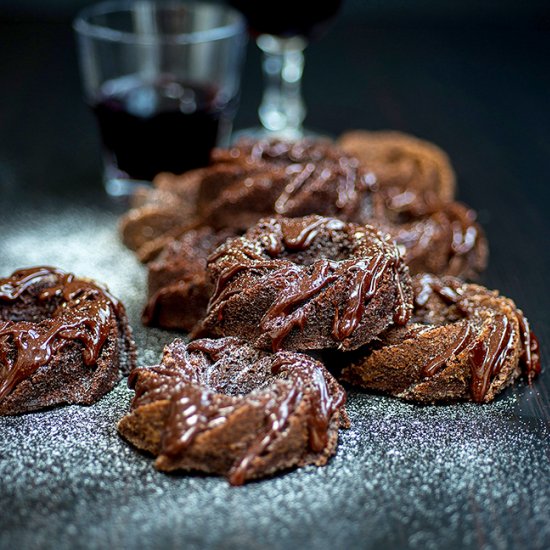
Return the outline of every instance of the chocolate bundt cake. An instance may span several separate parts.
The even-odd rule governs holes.
[[[128,383],[136,392],[129,414],[118,423],[119,432],[132,444],[156,456],[155,467],[163,471],[197,471],[226,476],[232,485],[241,485],[246,481],[270,475],[281,470],[309,464],[324,465],[336,449],[339,428],[350,425],[344,408],[345,392],[322,364],[306,355],[290,352],[266,353],[235,338],[225,338],[218,340],[197,340],[186,345],[179,338],[165,348],[161,364],[155,367],[134,369]]]
[[[205,315],[208,302],[214,288],[207,276],[206,269],[207,258],[213,250],[234,233],[226,231],[214,231],[208,227],[203,228],[186,232],[180,238],[172,240],[164,249],[158,258],[148,265],[148,302],[142,317],[144,324],[150,326],[158,326],[170,329],[180,329],[190,332]]]
[[[241,337],[259,347],[269,349],[310,350],[336,347],[342,350],[352,350],[368,343],[393,323],[403,325],[409,320],[412,300],[408,270],[391,238],[371,227],[345,223],[337,219],[314,216],[299,218],[286,218],[278,216],[261,220],[241,237],[229,240],[216,250],[208,260],[208,269],[215,287],[200,334]]]
[[[234,216],[243,221],[236,229],[245,230],[263,216],[278,214],[288,217],[296,217],[314,214],[336,217],[345,221],[357,221],[366,205],[364,200],[376,180],[374,175],[361,170],[357,159],[343,152],[327,140],[304,139],[296,142],[276,140],[241,140],[231,149],[215,149],[212,154],[212,162],[239,167],[246,176],[251,172],[256,176],[247,179],[237,178],[229,185],[223,186],[209,202],[210,210],[207,215],[206,224],[235,224]]]
[[[476,278],[480,271],[486,267],[488,252],[488,245],[481,228],[476,222],[476,215],[474,211],[457,202],[445,203],[437,210],[418,219],[398,223],[380,222],[377,226],[393,235],[396,242],[404,248],[404,258],[412,274],[427,272],[472,278]]]
[[[135,366],[135,346],[123,305],[104,288],[93,282],[51,267],[36,267],[16,271],[9,277],[0,279],[0,415],[24,413],[59,404],[91,404],[112,389],[121,376]]]
[[[438,274],[474,278],[487,267],[488,247],[482,228],[476,222],[476,213],[461,203],[453,201],[455,190],[455,175],[447,155],[438,147],[433,144],[399,132],[387,131],[372,132],[364,131],[351,131],[342,135],[337,143],[340,147],[360,160],[361,164],[377,175],[377,190],[372,196],[371,222],[393,235],[397,243],[405,248],[405,260],[412,274],[427,272]]]
[[[347,153],[353,156],[376,175],[380,185],[383,190],[392,209],[399,211],[404,208],[422,209],[415,214],[422,214],[426,206],[454,201],[456,184],[454,171],[446,153],[434,144],[397,131],[372,131],[356,130],[344,133],[336,143]]]
[[[389,329],[379,343],[343,370],[342,379],[365,388],[382,391],[401,398],[422,403],[445,401],[470,400],[476,402],[488,402],[523,373],[529,382],[540,372],[540,359],[537,339],[530,329],[528,321],[512,301],[482,286],[465,283],[453,277],[440,278],[426,273],[413,278],[415,305],[411,325]]]

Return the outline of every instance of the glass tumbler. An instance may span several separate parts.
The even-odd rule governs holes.
[[[242,17],[235,9],[221,5],[172,1],[155,2],[151,0],[115,1],[94,5],[81,11],[74,22],[79,48],[80,63],[86,100],[96,115],[104,153],[104,179],[107,192],[112,195],[128,195],[140,184],[147,184],[160,172],[182,173],[190,169],[207,165],[212,147],[229,143],[232,123],[238,102],[241,69],[246,39],[246,26]]]

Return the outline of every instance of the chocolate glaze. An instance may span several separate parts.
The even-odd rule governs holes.
[[[15,272],[8,278],[0,279],[0,300],[8,302],[12,302],[18,299],[22,294],[33,286],[39,284],[47,278],[51,278],[52,276],[59,277],[62,281],[67,282],[72,280],[73,276],[55,268],[47,267],[35,267],[37,268],[22,269]]]
[[[479,304],[470,302],[465,283],[457,279],[449,277],[441,279],[427,273],[418,279],[420,288],[415,295],[415,302],[418,307],[424,307],[435,294],[447,303],[456,305],[456,309],[464,317],[471,320],[474,324],[466,324],[454,342],[427,363],[422,371],[425,376],[433,376],[443,367],[450,358],[464,351],[468,351],[471,367],[471,393],[474,401],[482,402],[494,378],[498,376],[508,356],[512,351],[517,324],[522,351],[521,356],[522,369],[529,383],[541,370],[538,340],[531,330],[528,322],[521,311],[515,308],[512,320],[502,314],[490,314],[490,310]]]
[[[311,386],[313,391],[308,394],[310,409],[309,418],[310,440],[310,447],[315,451],[320,452],[327,444],[327,435],[330,419],[337,409],[344,405],[346,398],[345,392],[340,388],[335,392],[330,393],[323,370],[313,363],[297,362],[293,359],[279,355],[272,364],[271,369],[273,375],[286,375],[286,379],[291,381],[293,387],[300,386]]]
[[[467,258],[473,254],[478,249],[485,246],[484,237],[476,221],[476,217],[474,212],[457,203],[453,203],[445,205],[438,205],[434,212],[424,214],[419,219],[415,219],[410,223],[384,225],[384,220],[387,214],[379,215],[380,222],[395,236],[397,242],[407,248],[406,260],[410,263],[417,259],[421,260],[434,251],[434,243],[436,243],[438,254],[442,254],[446,259],[448,266],[452,271],[452,264],[460,262],[467,263]]]
[[[257,141],[241,140],[238,145],[228,150],[217,149],[213,153],[212,159],[214,165],[222,163],[241,165],[250,172],[263,172],[267,178],[276,173],[282,175],[283,186],[280,190],[273,185],[270,190],[274,193],[273,202],[263,213],[271,213],[289,216],[303,215],[319,209],[306,206],[310,196],[317,191],[331,195],[322,212],[327,215],[337,215],[347,220],[358,210],[360,205],[365,209],[370,210],[370,193],[373,189],[376,178],[370,171],[361,169],[356,158],[343,152],[327,141],[306,139],[299,142],[289,142],[274,140],[265,140]],[[239,190],[237,185],[232,193],[238,194]]]
[[[342,340],[351,335],[359,323],[363,315],[365,308],[365,303],[371,300],[377,291],[379,282],[386,270],[389,260],[381,254],[377,254],[368,260],[360,260],[351,268],[352,276],[347,306],[340,315],[337,309],[333,325],[333,335],[338,340]]]
[[[223,271],[217,279],[214,291],[210,299],[209,308],[219,307],[218,317],[221,321],[223,314],[223,309],[231,295],[240,292],[240,289],[233,289],[228,285],[230,281],[234,279],[236,275],[242,272],[252,271],[256,272],[264,270],[278,269],[281,266],[272,261],[258,261],[253,264],[248,263],[236,264],[230,266]]]
[[[149,404],[159,400],[170,400],[170,407],[168,417],[164,427],[161,442],[163,452],[168,456],[174,457],[185,451],[193,442],[197,435],[211,427],[212,421],[223,421],[223,417],[214,403],[214,393],[208,388],[201,385],[201,373],[189,360],[189,356],[183,356],[175,368],[163,364],[147,369],[138,368],[132,371],[128,379],[128,386],[136,391],[132,404],[133,408]],[[200,351],[209,354],[223,354],[224,347],[215,345],[209,346],[200,339],[193,343],[192,349],[187,348],[189,352]],[[162,378],[149,377],[144,385],[139,382],[140,374],[151,370]],[[218,361],[220,356],[213,360]]]
[[[223,338],[221,339],[202,339],[191,341],[187,346],[187,352],[201,352],[207,354],[213,362],[219,361],[231,349],[234,344],[234,340],[230,338]]]
[[[0,363],[3,367],[0,383],[0,400],[8,396],[22,380],[27,379],[41,367],[48,364],[57,351],[70,341],[79,340],[83,345],[83,359],[85,364],[91,366],[97,361],[103,345],[108,336],[112,320],[112,313],[119,311],[120,305],[111,295],[93,283],[75,278],[72,274],[48,267],[39,267],[17,271],[10,278],[0,279],[0,300],[12,303],[21,298],[33,288],[39,288],[38,302],[44,306],[53,301],[55,309],[49,318],[38,324],[33,322],[23,321],[14,322],[9,320],[3,321],[0,327]],[[15,347],[16,353],[15,358],[10,357],[10,344]]]
[[[295,165],[288,167],[286,171],[288,175],[292,175],[293,177],[285,187],[283,191],[276,200],[274,208],[275,212],[280,214],[284,214],[288,202],[304,185],[313,174],[316,168],[314,164],[308,162],[305,166]],[[296,174],[296,168],[298,168],[298,172]]]
[[[420,292],[415,293],[415,304],[420,307],[425,306],[432,295],[437,294],[447,302],[450,303],[455,303],[459,302],[461,298],[460,291],[460,284],[458,280],[454,279],[449,279],[449,284],[444,284],[442,279],[439,278],[430,274],[424,274],[419,280],[421,287]]]
[[[265,408],[268,420],[268,425],[264,432],[260,434],[250,447],[246,451],[244,455],[232,468],[229,473],[229,480],[232,485],[242,485],[246,478],[247,473],[253,470],[253,461],[261,455],[281,432],[285,430],[290,417],[303,397],[301,384],[300,383],[295,386],[291,386],[283,396],[278,398],[273,397],[266,403]]]
[[[360,192],[368,188],[364,179],[358,169],[359,165],[356,159],[336,149],[326,142],[305,141],[298,145],[283,142],[271,141],[263,141],[251,145],[243,141],[237,148],[233,149],[233,160],[247,154],[250,147],[250,154],[247,160],[248,164],[257,166],[261,162],[265,163],[268,170],[270,166],[286,166],[286,178],[288,182],[275,200],[273,209],[274,213],[288,215],[293,208],[292,202],[302,192],[314,189],[325,189],[331,186],[335,191],[335,199],[333,203],[337,210],[343,212],[350,212],[356,209]],[[223,160],[228,160],[220,151]]]
[[[265,259],[260,251],[255,250],[250,247],[243,247],[238,251],[243,257],[243,259],[254,260],[261,260]],[[208,257],[208,263],[212,263],[222,257],[228,253],[228,247],[230,247],[233,242],[238,242],[238,240],[234,241],[229,241],[227,245],[223,245],[218,248],[211,253]]]

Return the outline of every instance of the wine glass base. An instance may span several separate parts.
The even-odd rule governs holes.
[[[280,139],[292,141],[296,141],[303,138],[322,139],[331,139],[331,137],[325,133],[312,130],[307,128],[283,130],[281,131],[271,131],[259,126],[236,130],[232,135],[231,142],[234,143],[242,138],[257,139]]]

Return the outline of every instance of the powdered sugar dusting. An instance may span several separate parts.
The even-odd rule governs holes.
[[[548,425],[525,412],[525,401],[540,398],[535,389],[519,386],[491,404],[419,407],[385,397],[351,392],[348,408],[353,428],[343,432],[337,454],[325,468],[309,467],[235,489],[222,479],[195,475],[166,475],[154,471],[151,458],[136,451],[119,438],[115,424],[128,410],[131,394],[123,380],[110,394],[91,407],[70,406],[17,417],[0,418],[0,548],[90,547],[281,548],[439,548],[443,546],[467,548],[548,548],[550,537],[549,508],[550,450]],[[139,348],[139,364],[157,363],[163,345],[173,339],[174,333],[143,328],[139,321],[145,290],[146,271],[118,241],[116,215],[81,208],[54,215],[28,216],[3,229],[0,241],[0,268],[2,276],[29,265],[50,264],[106,283],[127,306]]]

